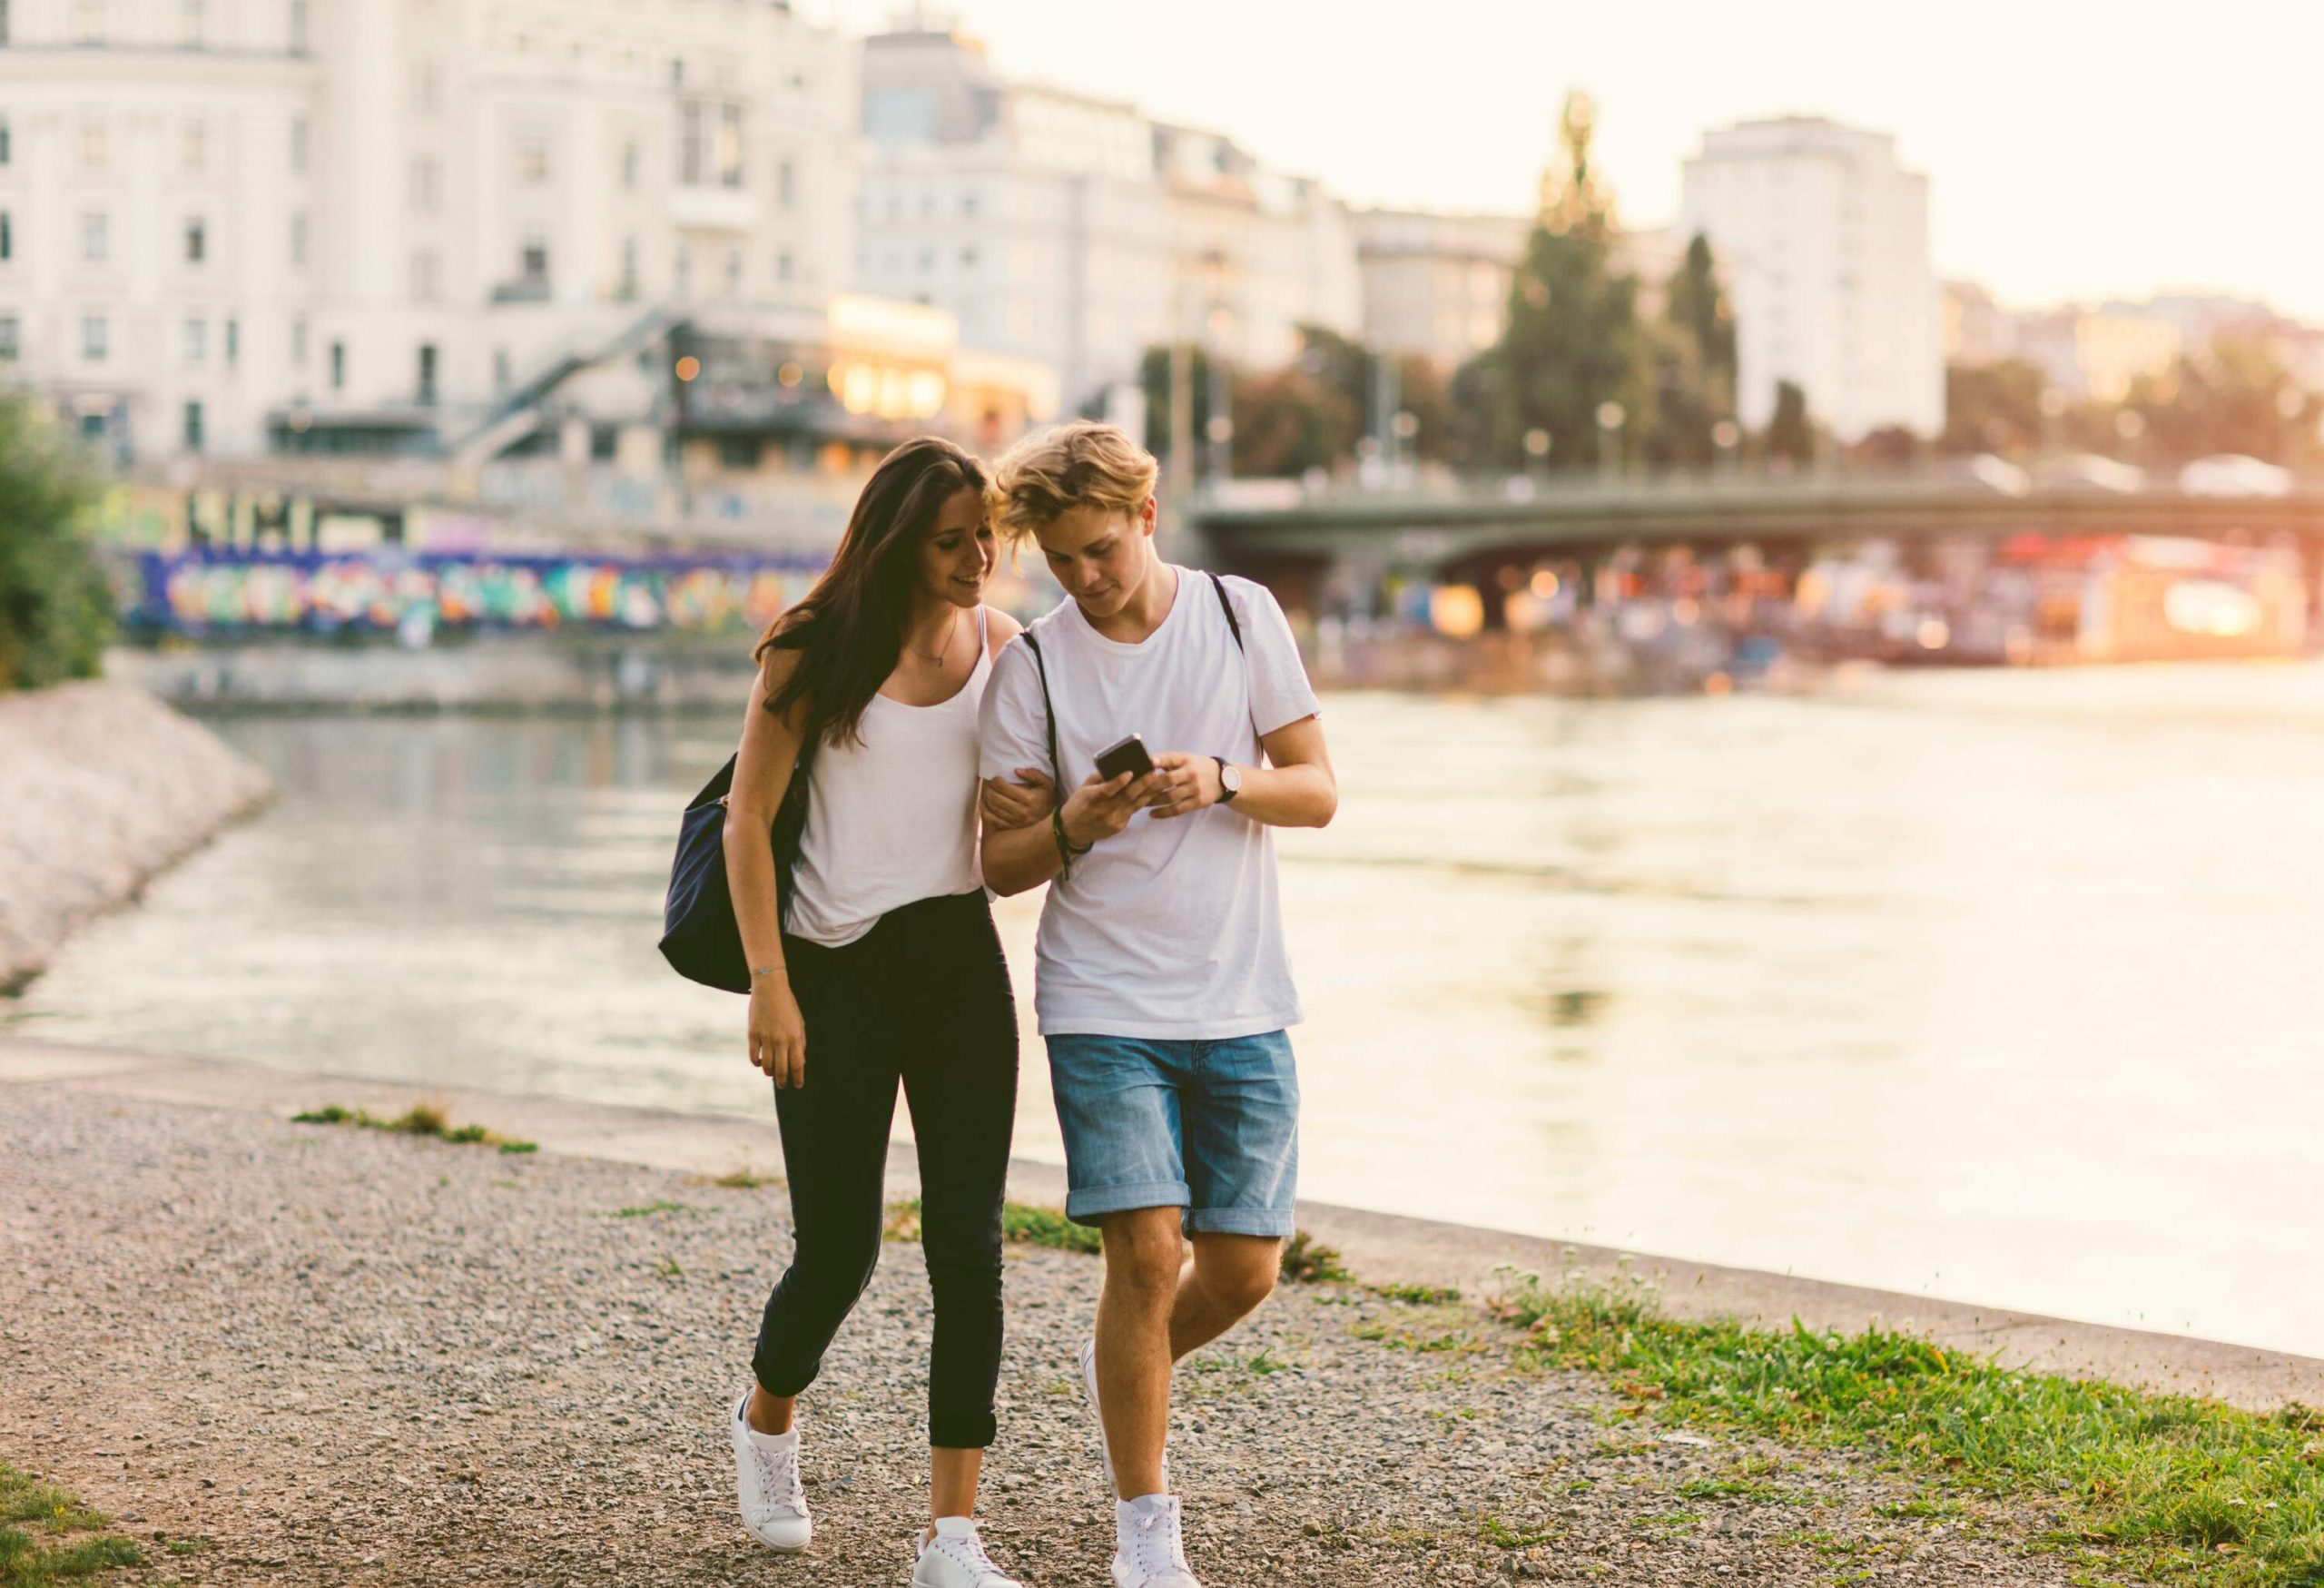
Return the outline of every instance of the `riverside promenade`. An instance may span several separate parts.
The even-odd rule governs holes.
[[[790,1244],[773,1123],[359,1080],[0,1039],[0,1459],[62,1482],[147,1551],[120,1581],[199,1583],[901,1583],[924,1496],[925,1277],[915,1245],[896,1243],[802,1409],[816,1545],[793,1561],[763,1552],[735,1524],[723,1415],[741,1386],[759,1307]],[[1354,1281],[1285,1286],[1254,1319],[1181,1367],[1172,1452],[1196,1564],[1208,1585],[1476,1583],[1504,1578],[1630,1583],[2060,1583],[2093,1580],[2034,1546],[2055,1520],[2025,1501],[1926,1500],[1923,1485],[1858,1458],[1663,1425],[1598,1375],[1522,1367],[1478,1299],[1503,1262],[1541,1271],[1612,1263],[1614,1254],[1303,1204],[1301,1226],[1344,1253]],[[1069,1367],[1098,1293],[1098,1261],[1072,1251],[1011,1246],[1001,1439],[989,1459],[983,1510],[995,1553],[1034,1586],[1103,1582],[1111,1534],[1094,1428]],[[1858,1330],[1876,1317],[2028,1365],[2263,1406],[2324,1401],[2324,1362],[1714,1268],[1643,1261],[1671,1308]],[[539,1149],[526,1154],[290,1119],[331,1103],[389,1117],[420,1100]],[[1030,1204],[1062,1200],[1060,1171],[1019,1164],[1010,1195]],[[1461,1287],[1459,1302],[1380,1292],[1392,1280]],[[891,1165],[891,1196],[913,1192],[908,1149]]]

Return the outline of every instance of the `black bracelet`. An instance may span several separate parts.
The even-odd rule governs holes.
[[[1068,868],[1072,858],[1088,853],[1092,846],[1087,844],[1077,846],[1071,843],[1065,830],[1062,819],[1061,807],[1053,807],[1051,814],[1051,828],[1062,867]]]

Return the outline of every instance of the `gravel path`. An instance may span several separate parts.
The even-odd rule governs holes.
[[[803,1406],[817,1543],[806,1557],[777,1560],[740,1531],[722,1414],[741,1386],[760,1307],[789,1241],[782,1189],[728,1189],[662,1171],[281,1122],[255,1113],[135,1104],[36,1083],[0,1092],[0,1458],[58,1477],[151,1547],[138,1582],[328,1583],[873,1584],[905,1581],[904,1538],[923,1513],[926,1283],[916,1247],[895,1246]],[[1591,1379],[1512,1373],[1472,1310],[1411,1307],[1356,1292],[1295,1287],[1181,1371],[1172,1455],[1189,1517],[1188,1551],[1207,1585],[1479,1583],[1503,1576],[1616,1583],[2064,1583],[2064,1569],[2019,1547],[2041,1518],[1964,1509],[1907,1515],[1910,1484],[1856,1465],[1742,1440],[1665,1434],[1610,1416],[1619,1403]],[[1088,1325],[1099,1271],[1095,1258],[1012,1248],[1000,1442],[989,1461],[984,1513],[994,1553],[1037,1588],[1106,1583],[1111,1534],[1092,1425],[1069,1379],[1070,1347]]]

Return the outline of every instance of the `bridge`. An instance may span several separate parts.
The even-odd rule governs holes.
[[[2081,487],[2035,487],[2017,495],[1962,479],[1826,478],[1569,483],[1519,477],[1494,488],[1422,494],[1333,492],[1251,506],[1216,497],[1196,503],[1185,518],[1212,566],[1295,586],[1336,574],[1360,580],[1391,572],[1456,579],[1500,565],[1555,558],[1593,563],[1628,547],[1682,547],[1714,552],[1751,546],[1776,562],[1803,559],[1817,548],[1874,540],[1905,543],[2036,536],[2050,538],[2178,537],[2258,546],[2297,539],[2314,566],[2324,545],[2324,489],[2306,483],[2288,496],[2230,498],[2157,488],[2119,494]]]

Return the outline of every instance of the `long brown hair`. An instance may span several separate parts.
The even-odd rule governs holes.
[[[946,439],[922,436],[901,445],[881,462],[859,496],[844,534],[826,570],[807,596],[773,622],[753,650],[762,667],[770,650],[796,650],[800,660],[766,704],[779,716],[803,701],[807,708],[807,744],[818,734],[832,745],[859,735],[862,716],[900,658],[916,577],[918,547],[948,500],[964,489],[985,495],[989,476],[977,459]]]

